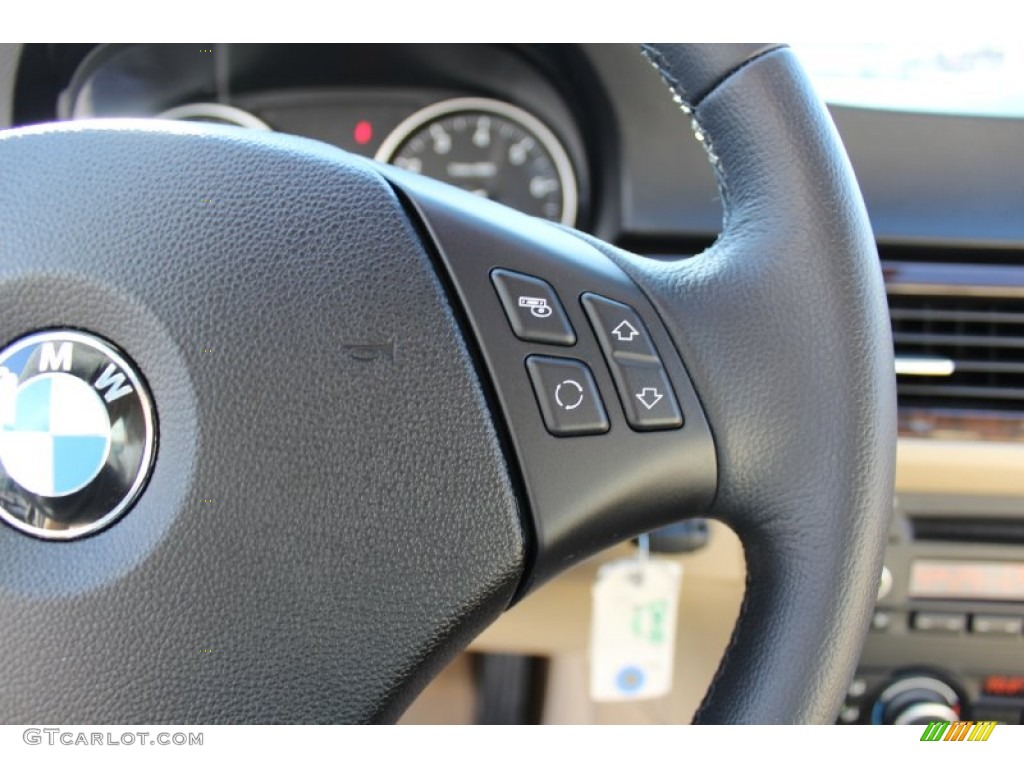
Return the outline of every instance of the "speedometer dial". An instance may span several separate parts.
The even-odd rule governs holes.
[[[501,101],[478,98],[459,98],[438,103],[420,110],[401,123],[382,143],[375,158],[414,172],[430,176],[533,215],[571,225],[575,224],[578,198],[577,181],[567,152],[549,128],[524,110]]]

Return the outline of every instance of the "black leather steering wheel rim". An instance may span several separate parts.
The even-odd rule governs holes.
[[[887,307],[873,237],[853,174],[832,122],[791,51],[773,46],[644,46],[644,51],[684,107],[691,111],[717,173],[725,211],[724,233],[711,249],[690,263],[665,268],[622,254],[615,256],[659,306],[686,307],[669,322],[694,375],[716,437],[720,489],[711,513],[734,528],[743,542],[748,571],[745,597],[736,630],[695,722],[832,722],[853,671],[874,604],[891,507],[895,461],[895,385]],[[724,398],[716,381],[750,381]]]
[[[779,46],[644,45],[644,50],[696,124],[718,176],[726,214],[724,233],[708,253],[677,263],[651,261],[305,140],[225,129],[124,123],[33,128],[0,134],[0,333],[5,344],[40,328],[77,327],[115,342],[148,378],[159,416],[161,445],[148,487],[132,511],[105,532],[73,542],[42,542],[0,526],[0,644],[14,661],[0,703],[5,722],[392,721],[438,669],[526,589],[582,556],[678,514],[681,501],[732,526],[743,542],[748,566],[747,591],[737,629],[696,722],[829,722],[834,716],[854,667],[872,608],[891,502],[895,445],[895,384],[884,290],[866,213],[836,131],[791,52]],[[544,348],[517,347],[515,364],[500,376],[474,301],[491,301],[481,312],[500,313],[488,286],[491,253],[456,268],[460,248],[485,244],[536,265],[564,296],[573,274],[588,275],[589,288],[634,305],[656,340],[688,418],[678,437],[612,427],[610,439],[557,440],[541,433],[521,359]],[[540,505],[520,428],[586,462],[587,445],[676,446],[694,465],[676,464],[678,487],[659,475],[645,511],[610,480],[587,519],[570,519]],[[612,386],[597,357],[588,359],[601,388]],[[514,410],[510,389],[530,400],[528,416]],[[713,435],[713,457],[686,436]],[[465,292],[465,268],[488,291]],[[567,301],[578,332],[586,325],[582,309]],[[211,344],[225,353],[213,363],[199,352]],[[576,357],[597,349],[580,334]],[[196,511],[213,496],[217,514]],[[53,658],[67,659],[61,675],[53,675]]]

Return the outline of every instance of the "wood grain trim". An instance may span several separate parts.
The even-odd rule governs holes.
[[[910,262],[882,261],[882,269],[887,291],[891,295],[971,296],[998,298],[1024,298],[1024,266],[975,264]]]
[[[898,425],[900,436],[925,440],[943,440],[1010,443],[1024,443],[1024,415],[1017,413],[1004,413],[973,411],[950,411],[914,408],[903,408],[899,410]],[[1020,469],[1024,475],[1024,465]]]

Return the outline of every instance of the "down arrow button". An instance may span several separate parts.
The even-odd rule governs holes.
[[[652,364],[612,361],[611,366],[627,421],[633,429],[640,431],[674,429],[683,426],[683,417],[664,369],[660,364]]]
[[[651,387],[646,387],[636,394],[637,399],[644,405],[647,410],[651,410],[657,403],[663,399],[664,395],[657,388]]]

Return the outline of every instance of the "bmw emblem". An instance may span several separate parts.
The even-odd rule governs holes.
[[[44,331],[23,338],[0,351],[0,518],[20,531],[45,539],[74,539],[103,529],[127,511],[142,490],[154,459],[155,428],[152,403],[141,379],[127,360],[107,342],[88,334],[74,331]]]

